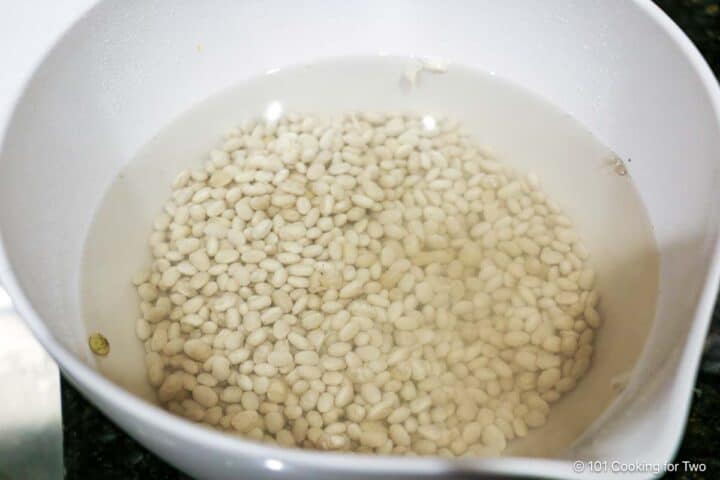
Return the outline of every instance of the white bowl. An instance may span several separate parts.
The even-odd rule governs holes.
[[[672,460],[684,427],[692,387],[718,284],[718,159],[720,155],[720,93],[710,70],[686,37],[651,2],[481,1],[312,2],[301,6],[294,2],[148,1],[101,2],[76,23],[52,49],[27,84],[5,131],[0,162],[0,231],[2,235],[1,279],[24,318],[73,383],[107,414],[143,444],[188,473],[204,478],[271,477],[279,470],[308,478],[445,475],[473,472],[578,478],[592,473],[573,471],[573,460],[609,460],[631,465],[662,464]],[[514,457],[454,460],[331,454],[278,448],[211,431],[174,416],[139,397],[143,387],[123,378],[120,366],[97,364],[85,343],[89,328],[129,335],[112,339],[113,354],[133,350],[132,329],[112,316],[84,321],[79,289],[83,243],[102,195],[136,152],[175,116],[205,97],[273,69],[335,57],[379,54],[432,56],[494,74],[531,90],[573,116],[629,163],[633,183],[648,213],[659,252],[659,293],[655,304],[652,266],[639,268],[629,220],[597,220],[609,235],[596,243],[617,270],[604,284],[606,324],[597,340],[596,365],[573,393],[561,401],[545,434],[556,449],[519,451],[544,458]],[[645,343],[626,390],[614,397],[609,380],[633,365]],[[585,415],[564,427],[562,412],[587,402]],[[588,164],[570,165],[569,174],[588,175]],[[120,254],[112,269],[115,274],[132,260]],[[605,383],[601,398],[589,402],[592,388]],[[574,192],[589,206],[592,193]],[[518,139],[529,130],[520,117]],[[653,476],[641,465],[637,477]],[[602,214],[595,187],[595,208]],[[157,204],[146,203],[147,216]],[[642,308],[632,309],[642,296]]]

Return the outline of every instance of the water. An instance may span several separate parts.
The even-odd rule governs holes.
[[[587,244],[598,273],[604,321],[597,338],[594,364],[577,389],[554,406],[548,424],[520,441],[512,442],[508,453],[539,455],[555,454],[573,441],[615,396],[609,379],[630,369],[639,354],[653,318],[658,276],[657,252],[648,217],[625,167],[618,166],[616,155],[574,119],[528,91],[492,75],[450,64],[446,73],[421,72],[414,88],[403,81],[404,73],[417,63],[407,58],[364,57],[331,60],[267,73],[213,96],[192,107],[149,140],[110,186],[97,210],[85,244],[81,286],[87,331],[101,331],[111,342],[111,355],[98,361],[101,371],[119,384],[152,401],[153,395],[145,380],[142,346],[133,333],[138,301],[129,279],[150,259],[146,243],[152,221],[169,195],[172,178],[183,168],[200,165],[223,132],[249,118],[293,111],[325,114],[353,111],[412,112],[432,118],[448,116],[458,119],[477,141],[493,152],[497,158],[521,171],[536,173],[549,196],[566,212]]]

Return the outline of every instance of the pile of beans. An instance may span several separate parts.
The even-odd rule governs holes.
[[[343,451],[454,456],[499,454],[511,440],[545,424],[552,405],[586,373],[592,356],[594,331],[600,324],[594,280],[587,253],[570,221],[540,189],[534,175],[519,175],[481,149],[451,121],[424,117],[362,113],[331,119],[289,114],[274,122],[252,121],[227,133],[221,146],[212,152],[202,168],[181,172],[150,237],[153,265],[134,279],[141,302],[136,334],[144,342],[149,381],[156,388],[158,401],[173,412],[212,427],[280,445]]]

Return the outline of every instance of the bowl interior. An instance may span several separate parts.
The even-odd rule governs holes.
[[[630,369],[649,337],[637,378],[651,377],[674,350],[681,349],[705,282],[719,219],[713,214],[717,199],[718,124],[706,87],[684,50],[636,2],[614,5],[601,2],[579,6],[573,2],[523,2],[523,6],[492,2],[385,2],[299,6],[282,0],[265,5],[217,0],[210,5],[187,2],[103,2],[73,28],[38,69],[20,102],[5,137],[0,165],[0,226],[3,242],[15,279],[39,316],[29,321],[49,329],[58,345],[133,392],[151,398],[140,374],[139,347],[132,334],[134,295],[125,281],[138,265],[126,255],[143,252],[146,233],[175,171],[200,159],[225,128],[261,111],[277,99],[296,110],[398,109],[447,113],[462,119],[478,138],[510,163],[539,174],[551,196],[575,219],[599,267],[605,324],[597,341],[596,364],[582,383],[552,414],[558,418],[571,411],[573,422],[547,424],[552,441],[519,443],[518,454],[559,455],[613,399],[611,378]],[[509,80],[542,97],[576,119],[628,163],[632,184],[605,167],[605,149],[584,149],[594,138],[566,138],[557,143],[532,114],[544,101],[516,104],[498,93],[495,76]],[[276,68],[341,57],[357,57],[337,68],[306,69],[288,85],[281,74],[265,76],[230,110],[219,95],[201,105],[203,122],[181,116],[186,135],[175,143],[155,134],[181,113],[204,98]],[[97,262],[93,308],[85,313],[81,297],[81,270],[84,243],[102,196],[120,174],[128,180],[119,195],[126,200],[100,231],[103,248],[88,252],[88,260]],[[423,86],[389,104],[385,89],[397,87],[397,59],[376,57],[386,53],[442,57],[452,63],[447,75],[428,76]],[[87,332],[97,330],[109,334],[115,353],[99,365],[86,348]],[[642,224],[632,220],[642,213],[639,200],[647,211],[659,254],[659,264]],[[130,162],[145,144],[144,154],[158,154],[148,170],[137,171]],[[493,73],[478,77],[452,64]],[[557,112],[557,125],[574,120]]]
[[[138,315],[136,294],[128,281],[136,270],[146,266],[148,251],[146,244],[153,220],[170,191],[168,187],[179,170],[198,166],[226,128],[278,106],[288,111],[328,114],[355,111],[407,111],[432,116],[443,114],[459,120],[481,144],[492,150],[497,158],[519,170],[537,174],[550,195],[576,223],[592,254],[598,273],[605,323],[598,336],[595,365],[577,390],[559,402],[546,427],[535,430],[521,442],[513,442],[511,453],[527,455],[555,455],[573,441],[616,395],[610,379],[631,369],[641,350],[653,317],[657,285],[657,252],[647,216],[629,177],[618,175],[612,154],[570,117],[535,96],[492,75],[475,72],[454,64],[443,74],[421,73],[417,86],[411,88],[402,81],[404,71],[414,66],[414,59],[384,56],[336,59],[286,69],[267,75],[262,75],[210,98],[189,110],[155,136],[122,170],[103,200],[88,235],[81,282],[86,329],[103,332],[111,342],[113,354],[97,362],[103,373],[128,389],[153,401],[143,368],[144,358],[141,344],[134,337],[134,319]]]

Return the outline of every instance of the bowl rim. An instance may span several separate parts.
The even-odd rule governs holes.
[[[106,405],[118,410],[125,411],[147,426],[170,437],[191,438],[193,442],[210,445],[220,453],[237,458],[257,458],[257,467],[268,470],[295,469],[303,468],[366,474],[441,474],[467,472],[497,473],[538,477],[559,476],[572,479],[578,476],[570,467],[571,460],[519,457],[475,458],[444,459],[439,457],[412,457],[328,452],[275,446],[212,430],[173,414],[132,394],[109,380],[75,356],[58,341],[34,309],[19,284],[12,269],[3,239],[2,226],[0,226],[0,283],[7,291],[15,308],[37,339],[56,361],[67,378],[83,392],[91,392],[102,400],[100,410],[107,414]],[[692,372],[692,376],[675,374],[674,382],[683,387],[673,389],[682,402],[680,413],[684,421],[676,427],[671,448],[667,449],[665,461],[670,462],[678,450],[689,410],[692,386],[697,373],[704,338],[708,329],[720,281],[720,235],[713,246],[711,259],[700,297],[696,305],[690,330],[679,359],[677,372]],[[717,126],[720,128],[720,86],[706,61],[692,42],[678,26],[652,0],[631,0],[634,4],[668,36],[690,62],[691,70],[701,81],[705,94],[709,97]],[[13,100],[7,118],[0,118],[0,159],[4,150],[8,128],[13,122],[19,105],[27,93],[27,87],[35,77],[39,68],[55,50],[75,24],[90,15],[99,5],[100,0],[93,0],[92,6],[66,26],[63,34],[54,40],[51,46],[35,64],[31,76],[26,78],[20,91]],[[533,472],[527,471],[528,461],[532,462]],[[143,438],[133,437],[144,445]]]

